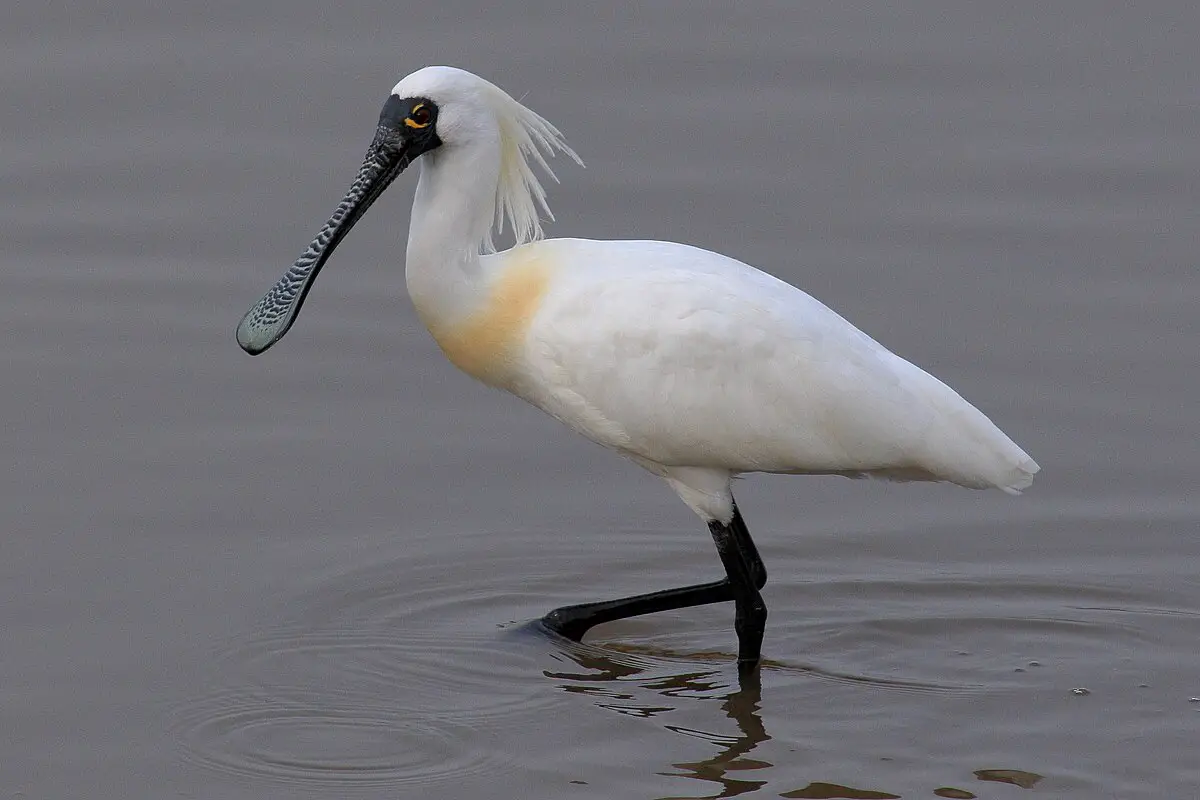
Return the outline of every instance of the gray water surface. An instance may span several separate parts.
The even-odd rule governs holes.
[[[0,448],[0,795],[33,798],[451,797],[456,798],[946,797],[1185,798],[1200,787],[1200,581],[1196,357],[1199,15],[1192,4],[1005,6],[657,3],[647,8],[368,3],[155,4],[120,0],[93,11],[20,3],[0,27],[0,181],[0,369]],[[444,361],[403,295],[403,246],[414,177],[399,180],[336,253],[287,339],[263,357],[250,359],[233,342],[235,322],[301,251],[352,180],[390,86],[425,63],[454,63],[496,81],[561,128],[589,168],[559,163],[551,235],[680,240],[734,255],[802,287],[975,402],[1044,466],[1036,485],[1021,499],[948,487],[756,476],[738,484],[738,499],[767,562],[769,621],[760,684],[737,682],[731,608],[718,606],[609,624],[578,646],[548,639],[526,624],[553,606],[712,579],[720,569],[706,530],[662,484],[513,399],[470,382]]]

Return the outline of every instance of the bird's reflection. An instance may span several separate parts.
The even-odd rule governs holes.
[[[572,642],[562,647],[562,655],[579,667],[582,671],[546,671],[545,676],[557,681],[564,691],[592,695],[599,706],[625,714],[649,717],[674,710],[674,705],[647,705],[621,687],[621,683],[632,683],[641,689],[654,691],[666,698],[697,697],[721,700],[721,707],[736,728],[736,733],[714,733],[670,725],[665,726],[668,730],[707,741],[716,747],[716,753],[701,761],[672,764],[674,771],[661,774],[679,777],[690,777],[720,786],[719,791],[703,798],[730,798],[757,790],[765,784],[766,780],[752,780],[746,773],[772,767],[768,762],[747,757],[756,747],[770,739],[759,713],[761,698],[761,681],[757,671],[739,675],[736,690],[723,694],[718,692],[732,687],[722,681],[725,674],[720,668],[695,670],[695,660],[705,660],[704,654],[689,657],[691,670],[673,674],[663,674],[661,660],[651,661],[632,651],[608,651]],[[730,656],[713,654],[714,659],[726,663]],[[730,773],[741,773],[746,777],[732,777]]]

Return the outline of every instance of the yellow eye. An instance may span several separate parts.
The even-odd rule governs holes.
[[[419,128],[423,128],[428,126],[432,119],[432,113],[426,104],[422,103],[415,106],[405,120],[405,124],[410,127]]]

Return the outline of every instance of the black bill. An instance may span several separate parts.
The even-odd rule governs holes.
[[[284,336],[297,317],[301,307],[320,270],[340,242],[373,203],[399,174],[409,165],[412,157],[401,133],[396,127],[380,125],[355,180],[331,217],[298,260],[241,320],[236,331],[237,340],[242,349],[253,356],[262,353]]]

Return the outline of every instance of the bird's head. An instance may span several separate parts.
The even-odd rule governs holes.
[[[494,147],[498,164],[495,193],[496,230],[509,220],[518,244],[540,237],[539,209],[546,211],[544,193],[529,160],[550,172],[543,155],[559,150],[579,161],[553,126],[486,80],[464,70],[434,65],[414,72],[398,82],[384,104],[373,139],[355,179],[343,200],[300,258],[243,318],[237,328],[237,342],[246,352],[257,356],[283,337],[295,320],[316,276],[336,247],[382,192],[418,157],[441,150],[448,153],[460,146],[487,143]],[[485,251],[494,250],[490,231],[481,245]]]

